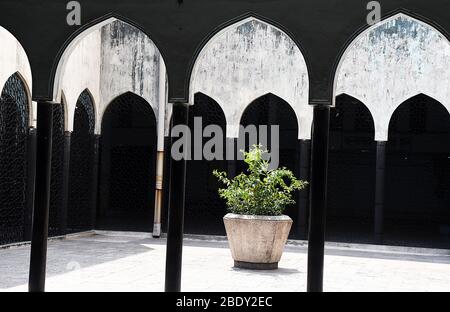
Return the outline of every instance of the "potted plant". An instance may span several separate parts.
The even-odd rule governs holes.
[[[220,197],[225,199],[229,212],[224,218],[225,227],[235,267],[254,269],[277,269],[285,245],[293,222],[291,218],[283,214],[286,206],[295,203],[292,197],[292,192],[306,187],[307,183],[296,178],[291,171],[285,168],[269,170],[269,162],[263,158],[267,151],[262,149],[261,145],[256,145],[248,152],[244,152],[244,160],[248,167],[248,172],[240,174],[232,179],[227,178],[226,173],[215,170],[213,174],[226,186],[218,190]]]

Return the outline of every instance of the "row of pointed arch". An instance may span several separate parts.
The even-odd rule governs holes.
[[[214,99],[224,112],[227,124],[227,137],[237,137],[240,118],[248,105],[256,99],[266,94],[271,93],[283,99],[294,109],[299,126],[298,135],[300,139],[309,139],[312,120],[312,109],[309,103],[309,79],[307,63],[298,45],[287,33],[275,26],[254,17],[248,17],[219,31],[206,43],[197,57],[191,72],[188,98],[193,105],[195,93],[202,93]],[[450,90],[447,86],[450,76],[450,43],[444,35],[432,26],[405,14],[400,13],[371,26],[354,39],[341,57],[334,79],[334,95],[347,94],[357,99],[367,107],[373,117],[376,140],[384,141],[388,139],[389,122],[395,110],[408,99],[419,94],[424,94],[438,101],[450,112]],[[126,92],[132,92],[146,100],[152,108],[159,123],[167,130],[171,106],[166,104],[168,84],[166,68],[162,55],[153,41],[139,29],[119,19],[110,18],[80,33],[67,47],[59,61],[55,79],[53,99],[65,104],[65,130],[73,131],[73,119],[76,103],[83,90],[88,90],[94,104],[95,121],[100,121],[107,106],[114,98]],[[4,48],[0,53],[0,60],[9,64],[0,74],[0,85],[4,85],[8,77],[15,73],[21,78],[28,93],[31,88],[31,69],[23,47],[8,31],[0,27],[0,39],[13,49]],[[30,126],[35,122],[35,109],[30,105]],[[97,134],[101,131],[100,122],[95,122]],[[127,36],[116,36],[121,32]]]

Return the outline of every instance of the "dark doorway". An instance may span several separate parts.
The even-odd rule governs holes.
[[[75,232],[87,230],[92,230],[94,223],[94,186],[95,186],[93,166],[94,162],[94,140],[95,116],[93,102],[88,91],[86,90],[81,93],[76,104],[75,110],[73,131],[71,139],[70,165],[69,188],[69,196],[67,218],[67,228],[68,232]]]
[[[49,227],[48,231],[49,236],[55,236],[64,234],[63,231],[64,216],[62,212],[63,200],[63,192],[64,148],[65,141],[64,130],[64,110],[62,104],[53,104],[53,121],[52,144],[51,178],[50,198],[49,217]]]
[[[22,241],[24,237],[24,223],[26,215],[27,165],[27,137],[29,129],[29,103],[25,85],[18,74],[14,74],[6,82],[3,89],[0,100],[0,245]]]
[[[298,125],[296,115],[291,106],[284,100],[274,95],[269,93],[253,101],[245,110],[241,118],[241,125],[245,127],[251,125],[255,125],[258,130],[258,136],[260,136],[259,130],[259,126],[268,125],[268,144],[267,149],[271,151],[270,132],[270,126],[279,126],[279,167],[285,167],[293,172],[295,176],[299,176],[298,168],[299,160],[299,156]],[[298,228],[297,224],[298,209],[298,205],[292,205],[287,208],[285,213],[293,219],[294,223],[291,232],[291,237],[296,237],[298,233],[294,231]],[[246,166],[243,161],[237,161],[237,174],[245,172]],[[248,151],[250,147],[247,138],[245,150]],[[298,192],[295,193],[293,199],[298,199]]]
[[[129,92],[120,96],[111,102],[105,111],[102,122],[100,174],[100,190],[97,228],[102,229],[140,231],[152,232],[154,207],[156,152],[157,144],[156,119],[152,107],[142,98]]]
[[[185,215],[185,233],[198,234],[225,235],[225,231],[222,219],[227,212],[224,200],[219,197],[217,189],[221,186],[212,174],[213,170],[226,171],[226,160],[216,160],[208,161],[202,157],[202,160],[191,160],[187,162],[187,173]],[[226,128],[226,121],[225,116],[219,104],[209,97],[201,93],[197,93],[194,98],[194,105],[190,108],[189,115],[189,126],[191,130],[194,129],[194,117],[202,117],[202,131],[209,125],[216,125],[221,128],[223,135],[223,144],[225,144]],[[211,139],[202,137],[202,146]],[[194,144],[192,144],[192,157],[194,157]],[[225,159],[225,147],[221,158]],[[192,140],[194,135],[192,131]]]
[[[330,124],[329,158],[328,169],[327,222],[327,239],[336,241],[357,242],[368,242],[372,240],[374,216],[375,177],[376,147],[374,124],[370,111],[363,103],[348,95],[341,95],[336,98],[336,106],[331,109]]]
[[[416,245],[421,245],[432,247],[450,247],[450,115],[443,105],[428,96],[421,94],[408,100],[398,107],[392,116],[389,128],[389,139],[387,147],[387,153],[385,217],[386,231],[401,241],[411,241]]]

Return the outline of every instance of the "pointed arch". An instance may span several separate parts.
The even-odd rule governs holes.
[[[32,73],[30,63],[27,55],[23,47],[13,34],[4,28],[0,26],[0,41],[1,45],[0,54],[0,88],[2,89],[7,80],[14,74],[18,74],[21,78],[24,84],[26,85],[30,103],[31,103],[32,77]]]
[[[137,94],[133,92],[129,91],[126,92],[121,94],[112,99],[105,107],[101,113],[99,120],[103,123],[103,120],[106,113],[110,110],[111,110],[111,106],[118,102],[119,101],[124,98],[132,99],[136,99],[136,101],[132,101],[140,104],[145,103],[145,107],[150,109],[152,116],[155,120],[156,124],[157,122],[157,118],[156,113],[158,112],[155,112],[154,107],[143,98]],[[100,133],[98,134],[101,134],[102,129],[100,129]],[[144,105],[141,105],[142,110]]]
[[[272,102],[276,101],[280,101],[280,105],[283,106],[282,110],[284,110],[287,114],[291,114],[296,115],[296,113],[294,109],[290,103],[281,97],[271,92],[264,94],[253,99],[245,108],[241,115],[239,124],[243,124],[244,118],[245,120],[245,115],[249,115],[250,110],[254,109],[256,113],[258,106],[269,106],[271,103],[265,99],[272,99]],[[292,122],[296,128],[300,126],[297,119]],[[265,107],[264,110],[268,110],[268,107]],[[250,114],[251,116],[255,114]]]
[[[8,78],[1,91],[0,104],[0,160],[1,166],[0,205],[0,245],[22,241],[27,230],[26,225],[27,215],[30,199],[27,195],[29,187],[28,170],[29,150],[28,139],[30,120],[30,113],[29,99],[24,81],[21,78],[19,74],[13,74]]]
[[[15,72],[9,77],[2,86],[2,98],[6,96],[12,98],[19,105],[19,109],[27,116],[23,116],[26,118],[26,126],[29,127],[35,126],[35,116],[36,108],[31,98],[31,93],[29,88],[23,76],[19,72]]]
[[[186,176],[189,183],[186,184],[185,207],[185,227],[186,233],[197,234],[221,235],[225,234],[222,217],[227,211],[225,203],[219,196],[217,190],[220,186],[217,180],[212,175],[213,170],[225,171],[227,167],[225,148],[221,149],[217,146],[221,159],[207,160],[204,154],[201,160],[195,152],[195,141],[191,148],[191,153],[192,161],[187,161],[186,172]],[[195,101],[189,112],[189,117],[188,124],[190,128],[199,130],[203,132],[209,126],[219,126],[222,134],[221,142],[225,147],[226,120],[224,112],[218,103],[213,99],[202,93],[196,93],[194,97]],[[206,147],[207,142],[212,139],[203,135],[200,142],[201,147]],[[195,122],[195,118],[201,118],[201,129],[199,124]],[[221,137],[216,132],[214,136]]]
[[[91,92],[88,88],[87,88],[82,91],[77,100],[77,104],[75,108],[75,110],[81,106],[85,111],[88,117],[88,128],[89,134],[94,135],[97,121],[96,118],[97,114],[96,113],[96,103],[93,96]],[[74,111],[74,115],[76,114]]]
[[[424,93],[412,97],[397,107],[390,121],[389,130],[389,140],[386,147],[386,189],[385,210],[386,228],[394,233],[401,231],[404,235],[409,234],[430,238],[430,246],[433,247],[439,240],[439,228],[450,223],[450,115],[442,103]]]
[[[336,104],[330,112],[329,147],[328,167],[327,222],[331,236],[344,232],[358,231],[358,233],[370,234],[373,222],[373,204],[375,196],[375,172],[374,168],[376,160],[375,126],[370,110],[363,102],[347,94],[341,94],[336,99]]]
[[[335,74],[334,85],[334,94],[346,93],[360,100],[368,106],[375,120],[376,140],[387,141],[389,120],[396,108],[407,99],[416,94],[421,93],[429,94],[443,104],[450,112],[450,91],[446,85],[450,78],[450,68],[441,65],[450,63],[450,43],[446,36],[436,28],[425,22],[402,12],[389,17],[370,27],[358,35],[347,48],[341,58]]]
[[[442,128],[447,123],[443,120],[447,120],[449,121],[447,126],[450,131],[450,111],[444,105],[434,98],[424,93],[421,93],[411,97],[400,104],[396,109],[391,116],[389,123],[389,138],[391,137],[391,133],[399,126],[401,127],[399,118],[399,114],[404,113],[405,107],[410,106],[413,102],[420,103],[417,107],[416,111],[424,111],[421,113],[414,112],[421,116],[422,122],[416,121],[417,122],[408,121],[409,126],[413,132],[417,133],[422,131],[426,131],[426,129],[419,129],[425,127],[425,122],[427,117],[425,111],[428,110],[433,110],[439,112],[441,116],[437,116],[433,118],[437,123],[439,119]],[[413,114],[413,112],[409,113]]]
[[[364,124],[365,132],[373,132],[372,138],[375,140],[375,122],[374,117],[369,107],[364,102],[357,98],[345,93],[341,93],[334,98],[336,102],[332,108],[337,112],[331,116],[331,122],[334,122],[334,124],[342,123],[342,114],[349,110],[349,108],[354,111],[359,111],[358,115],[362,118],[362,123]],[[362,131],[362,126],[356,130]],[[339,108],[337,103],[340,103]],[[356,123],[361,123],[360,121]],[[357,128],[359,126],[354,126]],[[341,121],[338,121],[339,118]]]
[[[95,145],[94,135],[95,129],[95,110],[92,96],[89,90],[85,89],[78,97],[73,113],[73,131],[70,142],[69,189],[67,215],[67,228],[69,232],[76,232],[82,230],[88,230],[92,229],[95,209],[94,186],[97,182],[94,177]]]
[[[146,100],[132,92],[127,92],[115,98],[106,108],[102,117],[101,126],[100,166],[99,195],[97,211],[98,219],[98,227],[106,229],[125,230],[129,229],[144,230],[151,228],[153,217],[154,194],[156,178],[157,122],[155,112]]]
[[[58,101],[64,92],[69,110],[73,110],[79,94],[86,88],[90,90],[96,106],[96,133],[100,133],[101,118],[106,107],[113,99],[128,91],[132,92],[145,99],[153,108],[157,116],[159,102],[166,99],[167,73],[163,57],[156,45],[145,32],[133,23],[117,16],[109,15],[85,28],[67,43],[62,53],[58,63],[53,84],[53,97]],[[69,130],[73,130],[73,116],[69,116]]]
[[[304,57],[297,43],[285,32],[274,25],[253,16],[249,16],[217,32],[203,47],[199,53],[193,66],[190,78],[189,97],[192,104],[195,93],[200,92],[214,98],[221,106],[225,114],[229,126],[227,132],[227,137],[237,137],[240,116],[251,101],[267,93],[277,94],[291,104],[297,116],[299,123],[304,124],[303,119],[307,120],[312,119],[312,109],[308,103],[309,81],[308,68]],[[310,138],[310,129],[299,131],[298,136],[304,139]]]
[[[251,135],[247,138],[247,134],[240,133],[241,136],[238,141],[237,153],[243,149],[247,151],[251,148],[251,145],[256,143],[267,144],[265,148],[276,155],[274,159],[278,167],[285,167],[292,171],[295,176],[299,176],[299,167],[300,159],[298,133],[299,126],[294,109],[288,102],[272,93],[269,93],[257,98],[248,105],[240,118],[240,124],[244,127],[255,125],[258,137],[256,142],[249,142],[252,140]],[[285,213],[291,217],[294,222],[293,229],[298,229],[298,225],[300,221],[298,217],[298,211],[299,207],[296,205],[287,205]],[[246,172],[247,166],[242,159],[237,162],[237,173]],[[275,133],[272,126],[278,126],[278,137],[271,137]],[[267,126],[267,131],[266,136],[260,126]],[[293,231],[292,235],[300,235],[300,233]],[[298,196],[297,191],[293,196]]]

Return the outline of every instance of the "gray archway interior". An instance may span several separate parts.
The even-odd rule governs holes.
[[[148,231],[152,226],[153,222],[156,156],[157,139],[156,134],[156,118],[150,105],[142,98],[129,91],[113,100],[108,106],[103,116],[100,152],[101,157],[100,164],[99,198],[97,228],[103,229]]]
[[[251,125],[255,125],[258,130],[258,140],[261,139],[261,133],[258,126],[268,126],[268,143],[266,147],[270,152],[272,150],[271,133],[271,126],[278,126],[279,130],[279,137],[278,141],[279,149],[279,167],[285,167],[291,170],[297,177],[299,168],[299,141],[297,135],[299,127],[295,113],[291,105],[276,95],[269,93],[257,99],[248,105],[241,117],[240,124],[245,127]],[[297,223],[298,209],[307,209],[307,207],[299,207],[295,205],[286,208],[286,212],[294,221],[293,229],[298,229]],[[243,161],[238,161],[237,166],[237,174],[246,171],[246,167]],[[245,151],[250,148],[248,138],[246,141]],[[301,234],[292,231],[292,236],[297,237]],[[296,192],[294,199],[299,196]],[[257,142],[262,144],[261,140]],[[241,141],[244,138],[240,137]]]
[[[95,121],[94,104],[89,91],[85,90],[80,95],[75,107],[74,130],[72,134],[70,152],[69,196],[67,218],[67,228],[68,232],[77,232],[85,230],[91,230],[94,224],[95,211],[94,184],[98,182],[94,180],[94,137]]]
[[[185,213],[185,229],[186,233],[205,234],[224,235],[225,233],[222,218],[227,212],[224,200],[218,197],[218,188],[222,186],[212,174],[212,171],[216,169],[222,171],[227,171],[227,164],[226,160],[218,160],[208,161],[203,159],[201,160],[189,160],[187,163],[187,175]],[[194,105],[190,108],[189,117],[189,126],[192,131],[194,128],[194,118],[202,118],[202,131],[209,125],[216,125],[220,127],[223,134],[222,141],[225,145],[226,122],[224,113],[219,105],[211,98],[201,93],[197,93],[194,98]],[[205,137],[201,139],[202,147],[210,139]],[[194,155],[194,144],[192,144],[192,150],[191,155]],[[223,150],[222,158],[225,159],[225,150]]]
[[[374,123],[369,110],[363,103],[348,95],[339,95],[336,100],[336,105],[331,111],[328,172],[327,215],[327,233],[328,239],[336,241],[370,242],[372,240],[375,193],[375,176],[376,144],[374,140]]]
[[[416,245],[441,247],[445,243],[447,230],[450,226],[450,115],[442,104],[425,95],[421,94],[407,100],[397,108],[392,117],[389,127],[389,140],[387,146],[386,175],[386,204],[385,211],[387,232],[395,235],[400,239],[416,241]]]

